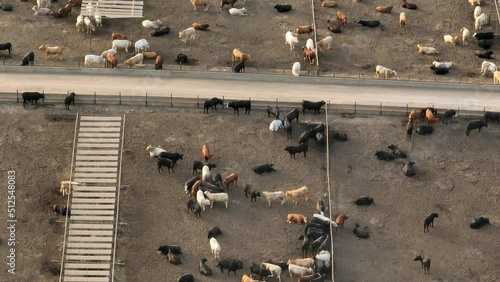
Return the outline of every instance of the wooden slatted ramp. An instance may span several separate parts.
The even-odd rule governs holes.
[[[93,16],[97,11],[102,17],[111,18],[143,18],[143,1],[133,0],[83,0],[81,8],[81,16]]]
[[[77,122],[77,133],[75,137],[74,166],[72,181],[79,183],[72,186],[69,202],[71,214],[67,221],[60,280],[71,282],[81,281],[96,282],[104,281],[108,282],[113,281],[115,254],[116,233],[118,218],[121,155],[123,143],[123,137],[125,116],[80,116]]]

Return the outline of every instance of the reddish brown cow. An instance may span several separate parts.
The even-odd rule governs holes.
[[[126,40],[127,38],[128,37],[122,34],[113,32],[112,35],[112,41],[117,39],[120,40]]]
[[[338,11],[336,15],[337,22],[343,26],[346,27],[347,25],[347,18],[345,14],[344,14],[340,11]]]
[[[205,161],[208,162],[213,155],[211,154],[209,149],[207,145],[205,143],[202,148],[202,156]]]
[[[304,48],[303,46],[302,51],[303,49],[304,61],[309,58],[310,64],[314,64],[316,58],[316,54],[312,51],[308,49],[305,46]]]
[[[108,64],[114,69],[118,67],[117,66],[118,62],[115,56],[116,55],[114,55],[110,53],[109,52],[106,56],[106,68]]]
[[[158,70],[162,69],[163,62],[163,58],[162,57],[158,55],[156,58],[155,66],[155,70]]]
[[[195,30],[207,31],[209,26],[209,24],[203,24],[197,23],[193,23],[192,26]]]
[[[232,173],[224,179],[223,184],[223,185],[227,187],[228,190],[230,184],[235,183],[237,186],[238,178],[238,174],[236,173]]]

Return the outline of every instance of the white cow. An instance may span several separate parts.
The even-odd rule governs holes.
[[[191,27],[179,32],[179,38],[185,43],[190,39],[195,39],[196,37],[195,31],[194,27]]]
[[[112,43],[112,49],[117,50],[119,48],[125,49],[126,52],[128,52],[128,48],[132,46],[132,42],[128,40],[124,40],[115,39]]]
[[[233,8],[229,9],[229,13],[232,15],[237,16],[247,16],[248,14],[248,13],[245,7],[238,9],[237,8]]]
[[[209,200],[205,198],[204,194],[202,190],[198,190],[197,193],[197,201],[200,206],[201,206],[203,211],[205,211],[205,207],[211,204]]]
[[[332,36],[328,36],[317,42],[317,46],[319,49],[319,51],[323,51],[328,50],[330,49],[333,42],[333,40]]]
[[[491,72],[493,75],[496,70],[497,72],[497,66],[492,62],[487,61],[483,61],[481,67],[481,72],[482,76],[485,76],[487,72]]]
[[[149,44],[146,39],[141,39],[135,42],[135,53],[137,54],[141,52],[142,50],[147,51],[149,48]]]
[[[292,74],[297,77],[300,75],[300,70],[301,66],[299,62],[295,62],[292,67]]]
[[[85,32],[85,28],[86,28],[84,21],[84,17],[81,15],[80,14],[77,18],[76,27],[78,32]]]
[[[85,25],[86,27],[87,33],[94,32],[95,32],[95,27],[93,23],[91,21],[89,17],[85,17],[84,20]]]
[[[287,31],[285,35],[286,41],[285,45],[286,44],[289,44],[290,46],[290,50],[293,50],[296,43],[298,43],[298,39],[296,35],[297,34],[292,33],[291,31]]]
[[[387,79],[394,76],[395,77],[399,76],[398,75],[396,71],[382,66],[381,65],[377,65],[376,68],[376,74],[377,78],[380,78],[380,75],[383,75],[385,80],[386,79]]]
[[[149,29],[156,29],[160,27],[160,24],[159,20],[155,21],[145,20],[143,21],[142,22],[142,26]]]
[[[107,53],[108,54],[116,55],[117,53],[118,52],[114,49],[110,49],[108,50],[107,50],[103,52],[102,51],[101,57],[105,58],[107,57]],[[152,145],[150,145],[147,150],[148,151],[151,146]],[[166,150],[160,149],[164,151]],[[156,149],[155,147],[154,149]]]
[[[205,191],[204,193],[207,197],[211,204],[211,208],[213,208],[214,201],[215,202],[221,202],[225,203],[225,207],[228,208],[228,194],[226,193],[210,193],[209,191]]]
[[[310,50],[311,51],[315,52],[314,41],[310,38],[308,38],[306,42],[306,48]]]
[[[441,62],[433,61],[432,65],[436,67],[437,68],[445,68],[450,69],[453,65],[453,63],[451,62]]]
[[[221,250],[221,248],[218,242],[215,238],[212,237],[210,240],[210,243],[211,253],[214,254],[214,255],[216,259],[219,259]]]
[[[104,67],[106,61],[103,57],[96,55],[86,55],[85,58],[85,66],[91,67],[93,66]]]
[[[49,15],[52,11],[51,9],[47,8],[38,8],[37,6],[33,6],[32,9],[35,13],[35,15]]]
[[[477,30],[482,28],[482,26],[488,24],[489,21],[488,16],[486,13],[482,13],[482,14],[478,16],[475,20],[475,29]]]

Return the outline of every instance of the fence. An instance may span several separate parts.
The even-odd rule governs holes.
[[[200,97],[199,94],[196,98],[182,97],[175,96],[171,92],[169,96],[148,96],[148,92],[141,96],[132,96],[124,95],[120,92],[114,95],[105,94],[105,95],[94,93],[92,94],[78,94],[77,99],[77,104],[92,105],[116,105],[156,107],[198,108],[203,108],[204,101],[212,97]],[[409,104],[402,105],[385,103],[367,104],[359,104],[355,102],[351,104],[331,103],[329,100],[326,106],[330,114],[359,115],[378,115],[395,116],[408,115],[412,109],[433,106],[435,105]],[[252,108],[263,110],[269,105],[278,106],[282,109],[287,109],[302,108],[301,102],[285,101],[281,101],[277,98],[274,100],[253,100],[250,96],[249,99],[252,103]],[[457,116],[467,117],[482,117],[487,108],[476,109],[464,108],[456,107]],[[55,94],[45,94],[45,98],[43,103],[39,103],[39,106],[53,106],[54,104],[62,106],[64,98],[63,93]],[[0,93],[0,103],[22,103],[22,95],[19,91],[16,93]],[[237,100],[230,97],[222,96],[223,103],[223,110],[228,101]]]

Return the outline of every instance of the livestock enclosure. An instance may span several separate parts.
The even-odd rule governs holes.
[[[247,17],[229,16],[227,5],[221,10],[213,7],[206,12],[201,9],[194,11],[189,1],[167,1],[151,0],[144,3],[144,19],[154,20],[163,18],[171,29],[170,34],[160,37],[151,37],[148,30],[141,26],[141,19],[104,19],[104,25],[92,34],[78,33],[75,27],[76,18],[80,11],[79,7],[74,8],[74,13],[66,18],[55,19],[50,16],[33,16],[32,2],[15,2],[13,12],[3,14],[0,24],[1,41],[13,43],[13,53],[10,57],[3,51],[4,58],[3,63],[7,65],[18,65],[25,54],[31,51],[35,52],[35,64],[49,66],[83,66],[83,57],[88,54],[99,54],[111,47],[111,32],[122,32],[135,41],[142,38],[147,38],[151,48],[164,58],[167,69],[179,69],[174,60],[179,53],[187,54],[191,62],[181,67],[185,70],[231,71],[231,52],[235,47],[253,56],[247,64],[247,72],[290,75],[292,64],[296,61],[302,62],[302,75],[316,75],[342,77],[374,78],[374,67],[379,64],[398,71],[399,79],[475,83],[492,83],[491,77],[483,78],[479,73],[482,60],[472,53],[479,48],[472,38],[467,46],[444,44],[443,35],[448,34],[460,36],[460,29],[465,26],[474,34],[472,8],[467,1],[442,1],[422,0],[417,3],[419,8],[412,11],[401,8],[399,1],[363,1],[356,3],[350,0],[337,1],[339,8],[322,8],[319,1],[290,0],[286,2],[294,7],[290,13],[278,13],[272,8],[279,3],[258,0],[236,2],[235,7],[245,6],[249,13]],[[319,55],[320,67],[308,66],[302,59],[301,47],[305,45],[306,35],[302,35],[293,52],[284,42],[284,33],[294,27],[313,23],[311,4],[313,2],[318,41],[330,34],[334,39],[333,48]],[[177,33],[190,26],[194,22],[210,24],[209,31],[197,31],[197,38],[184,44],[178,38]],[[339,34],[333,34],[326,29],[326,19],[335,19],[335,13],[339,10],[348,16],[348,26]],[[44,43],[63,46],[63,60],[46,60],[38,47]],[[449,74],[443,77],[434,76],[428,66],[434,61],[452,61],[454,65]],[[481,7],[491,18],[490,25],[483,27],[481,31],[497,31],[496,9],[492,1],[484,1]],[[439,54],[435,56],[419,55],[415,46],[419,43],[438,48]],[[355,24],[360,19],[367,20],[379,19],[382,27],[371,29]],[[399,14],[403,10],[407,13],[408,25],[407,30],[400,30],[398,22]],[[382,14],[374,12],[377,5],[394,5],[393,14]],[[122,69],[124,60],[132,55],[120,51],[117,57]],[[154,60],[146,60],[144,68],[153,69]],[[66,3],[51,3],[51,8],[55,10]],[[496,42],[491,49],[495,53],[499,50]]]

